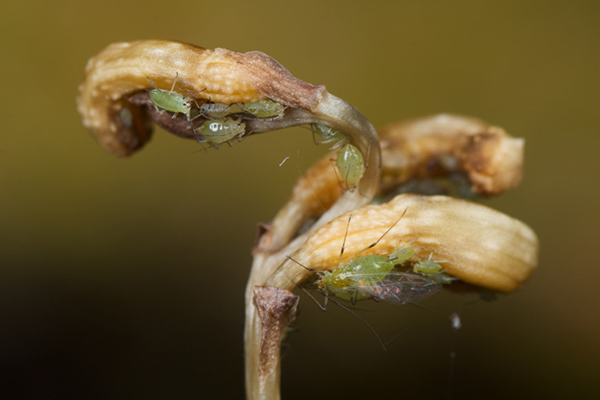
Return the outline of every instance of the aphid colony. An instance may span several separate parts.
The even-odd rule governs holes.
[[[154,108],[174,112],[173,118],[180,113],[186,116],[192,125],[195,133],[199,133],[198,140],[208,142],[214,145],[218,145],[230,141],[236,137],[241,140],[247,129],[242,119],[261,118],[277,119],[282,117],[285,110],[284,106],[270,99],[264,99],[259,101],[235,104],[214,103],[209,101],[199,105],[197,101],[174,90],[178,78],[178,74],[170,90],[159,89],[150,78],[148,78],[154,89],[148,91]],[[205,120],[198,127],[194,126],[193,121],[201,117]],[[192,107],[192,102],[196,103],[196,108]]]
[[[316,284],[322,294],[329,300],[332,296],[354,303],[366,299],[383,300],[396,304],[415,303],[425,299],[438,292],[444,284],[449,284],[456,279],[444,273],[441,266],[430,258],[426,260],[415,260],[415,248],[408,246],[397,248],[388,255],[360,255],[364,252],[376,246],[383,238],[402,218],[401,216],[378,240],[353,256],[347,262],[342,262],[346,236],[342,245],[338,267],[330,271],[318,271],[318,278]],[[316,270],[304,266],[298,263],[302,267],[312,271]],[[398,271],[398,267],[405,269]]]
[[[199,105],[197,101],[174,90],[178,78],[177,74],[170,91],[158,88],[150,78],[148,78],[154,89],[149,90],[150,98],[153,106],[158,110],[165,110],[173,113],[173,119],[179,114],[185,115],[192,125],[193,130],[200,142],[208,142],[216,147],[225,142],[231,144],[231,140],[236,138],[240,140],[246,132],[246,125],[242,120],[255,119],[278,119],[283,117],[286,108],[281,104],[269,99],[252,102],[229,104],[206,102]],[[365,171],[365,165],[363,156],[359,149],[350,143],[344,144],[349,138],[337,129],[321,124],[311,124],[315,144],[334,143],[332,149],[342,146],[337,155],[336,165],[347,190],[353,191]],[[200,126],[194,126],[194,119],[202,118]],[[196,107],[191,106],[194,102]]]

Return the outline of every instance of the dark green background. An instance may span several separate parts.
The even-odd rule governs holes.
[[[313,145],[309,132],[300,128],[253,137],[230,148],[200,152],[195,144],[158,131],[146,148],[129,159],[119,159],[103,151],[82,126],[74,101],[87,59],[112,42],[154,38],[181,40],[210,48],[223,47],[238,51],[261,50],[274,57],[302,80],[327,85],[328,90],[358,107],[377,127],[400,119],[445,112],[477,116],[526,140],[526,172],[522,187],[486,203],[531,225],[539,235],[541,246],[539,270],[523,289],[494,303],[471,302],[477,297],[443,293],[423,304],[433,312],[413,307],[379,305],[362,314],[386,340],[411,325],[384,353],[366,327],[349,313],[333,307],[323,314],[306,298],[284,359],[282,388],[285,399],[322,398],[586,398],[598,393],[600,352],[599,187],[600,1],[408,1],[272,2],[252,1],[36,2],[3,4],[0,16],[2,133],[0,137],[0,374],[6,382],[0,389],[27,399],[144,399],[241,398],[243,394],[243,294],[257,222],[269,221],[287,198],[299,173],[326,151]],[[459,311],[464,327],[458,332],[451,331],[448,315]]]

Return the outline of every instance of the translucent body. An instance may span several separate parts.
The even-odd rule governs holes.
[[[339,151],[337,157],[336,164],[342,178],[346,184],[348,189],[352,190],[356,185],[362,176],[365,169],[363,156],[359,150],[354,146],[350,144],[345,144]]]
[[[275,117],[282,117],[285,109],[285,107],[281,104],[269,99],[266,99],[255,102],[242,103],[241,106],[244,110],[253,115],[260,118]]]
[[[392,271],[395,265],[399,264],[398,260],[378,255],[367,255],[352,260],[342,265],[330,272],[323,272],[317,284],[323,290],[332,294],[341,299],[353,302],[370,298],[386,301],[397,304],[411,303],[420,301],[438,292],[442,288],[439,284],[421,275],[411,273]]]
[[[348,137],[341,133],[340,131],[328,126],[320,124],[312,124],[311,127],[316,144],[337,143],[332,148],[338,147]],[[321,141],[316,139],[315,134],[320,137]]]
[[[148,78],[155,89],[150,91],[150,96],[153,103],[156,107],[172,112],[174,112],[173,118],[179,113],[186,115],[188,119],[190,118],[191,106],[191,99],[183,94],[173,91],[178,78],[176,78],[170,91],[160,89],[154,84],[150,78]]]
[[[209,120],[204,122],[198,129],[203,138],[207,141],[214,144],[221,144],[245,133],[245,124],[238,120],[227,117],[222,120]]]

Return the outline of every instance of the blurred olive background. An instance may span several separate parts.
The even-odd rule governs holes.
[[[309,1],[291,3],[256,1],[41,2],[3,4],[0,21],[3,133],[0,137],[0,360],[3,392],[22,399],[132,399],[243,398],[243,296],[257,223],[270,220],[286,200],[298,175],[327,150],[314,145],[309,130],[298,128],[254,137],[233,146],[202,152],[194,142],[183,140],[157,129],[151,143],[131,158],[118,158],[102,150],[82,125],[74,102],[87,60],[112,42],[156,38],[180,40],[210,48],[223,47],[238,51],[261,50],[275,58],[301,79],[327,86],[329,91],[358,107],[378,127],[397,120],[445,112],[476,116],[526,139],[526,174],[521,188],[485,203],[526,222],[537,231],[542,245],[538,272],[523,289],[496,302],[475,301],[478,296],[442,293],[423,303],[427,310],[411,306],[364,305],[373,311],[361,313],[386,341],[410,326],[383,351],[367,328],[356,318],[335,306],[322,313],[306,296],[283,362],[282,385],[284,399],[325,398],[584,398],[597,396],[600,371],[599,221],[599,188],[600,1],[413,2]],[[453,332],[448,317],[454,311],[461,316],[463,328]]]

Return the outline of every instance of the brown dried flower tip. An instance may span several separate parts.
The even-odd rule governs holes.
[[[299,298],[288,291],[271,287],[261,286],[254,287],[254,301],[262,324],[261,329],[262,336],[260,345],[259,376],[261,392],[263,390],[267,379],[273,372],[277,368],[281,343],[285,329],[296,318],[296,309],[298,304]]]

